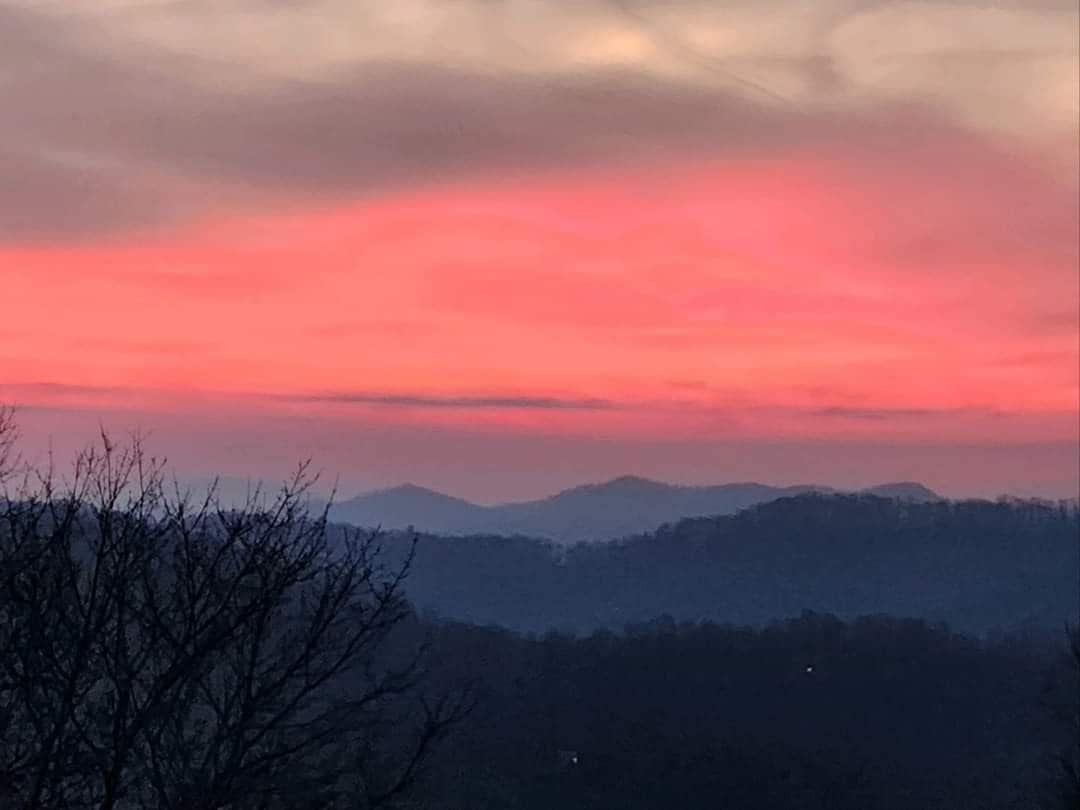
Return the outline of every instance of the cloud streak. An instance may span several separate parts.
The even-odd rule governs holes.
[[[479,409],[599,411],[618,409],[620,404],[605,399],[595,398],[567,398],[536,396],[439,396],[416,394],[396,394],[372,392],[333,392],[307,394],[286,398],[292,401],[318,403],[392,406],[410,408],[458,409]]]
[[[939,419],[943,417],[959,417],[976,414],[977,410],[961,408],[953,409],[915,408],[862,408],[843,406],[831,406],[811,411],[814,415],[847,419],[877,421],[900,420]],[[987,415],[994,415],[993,411]]]

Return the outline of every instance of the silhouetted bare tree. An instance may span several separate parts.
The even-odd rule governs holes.
[[[15,462],[15,443],[17,436],[14,409],[8,406],[0,405],[0,485],[4,484],[14,472]]]
[[[409,613],[401,588],[412,558],[391,570],[380,563],[378,534],[329,530],[325,513],[310,515],[306,505],[313,478],[304,464],[274,497],[255,490],[244,505],[226,509],[212,492],[197,502],[166,479],[163,466],[145,453],[138,438],[120,447],[103,434],[98,444],[80,455],[67,479],[50,470],[21,478],[14,473],[11,411],[0,413],[0,471],[19,483],[0,503],[0,805],[28,808],[167,808],[378,807],[401,795],[434,742],[469,708],[461,694],[424,703],[418,699],[421,654],[383,656],[384,640]],[[386,733],[386,717],[395,717],[393,733]]]

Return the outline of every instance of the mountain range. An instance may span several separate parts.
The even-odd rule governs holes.
[[[633,476],[623,476],[607,482],[574,487],[543,499],[486,506],[410,484],[368,493],[331,505],[330,519],[362,527],[380,527],[389,531],[412,527],[415,531],[448,535],[518,535],[542,538],[565,544],[614,539],[650,531],[664,524],[690,517],[732,514],[746,508],[780,498],[809,493],[836,493],[837,489],[815,485],[779,487],[755,483],[736,483],[708,486],[675,485]],[[860,490],[866,494],[920,502],[942,500],[939,495],[919,483],[901,481]]]

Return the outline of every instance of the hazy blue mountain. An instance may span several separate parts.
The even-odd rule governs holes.
[[[732,515],[688,519],[665,525],[653,532],[606,543],[583,543],[567,547],[534,538],[485,535],[461,537],[421,536],[415,564],[405,587],[418,608],[451,618],[533,632],[559,628],[587,631],[601,627],[613,629],[668,613],[678,621],[705,620],[757,625],[807,609],[832,613],[844,618],[883,614],[943,621],[963,632],[1032,628],[1058,635],[1066,622],[1075,623],[1080,607],[1076,576],[1080,560],[1078,512],[1066,505],[1029,501],[908,501],[865,495],[806,495],[770,501]],[[406,546],[404,534],[390,546]]]
[[[872,487],[862,490],[863,494],[869,494],[893,499],[925,502],[942,500],[941,496],[918,482],[897,482]]]
[[[543,499],[485,507],[410,484],[370,493],[336,504],[331,511],[331,519],[360,526],[400,530],[412,525],[418,531],[443,534],[475,534],[524,535],[566,543],[614,539],[657,529],[660,525],[689,517],[732,514],[743,509],[780,498],[813,492],[834,492],[831,488],[816,485],[779,487],[755,483],[737,483],[709,486],[682,486],[626,475],[607,482],[574,487]],[[935,493],[918,483],[904,482],[878,486],[865,491],[879,496],[918,501],[940,500]]]
[[[403,529],[413,525],[417,530],[447,533],[469,533],[486,520],[488,510],[484,507],[422,487],[408,484],[397,487],[371,492],[334,505],[331,510],[331,517],[336,520],[366,527],[381,527],[387,529]]]

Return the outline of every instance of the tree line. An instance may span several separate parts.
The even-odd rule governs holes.
[[[920,620],[871,617],[844,622],[832,615],[809,613],[755,628],[658,618],[611,632],[522,636],[500,628],[443,622],[434,626],[439,678],[483,673],[477,709],[430,765],[415,788],[413,807],[446,810],[547,810],[558,807],[598,810],[711,810],[716,807],[761,810],[1072,810],[1080,806],[1080,667],[1074,630],[1072,654],[1060,642],[1012,637],[992,641],[972,639]],[[415,632],[430,632],[432,626],[416,621]]]

